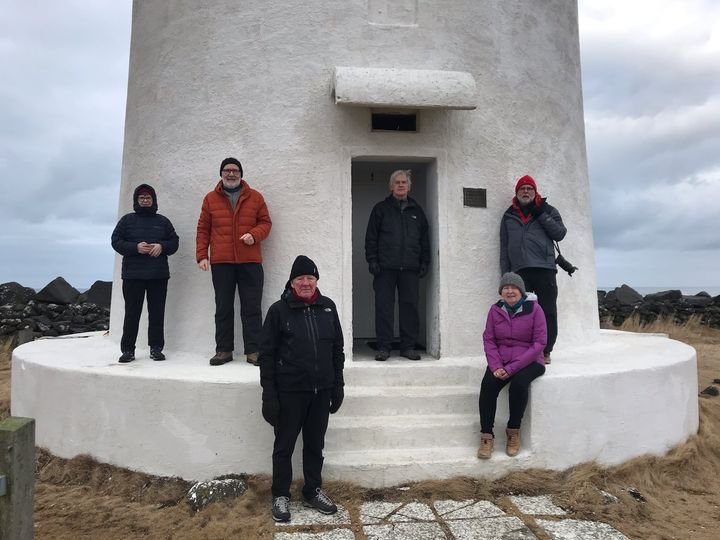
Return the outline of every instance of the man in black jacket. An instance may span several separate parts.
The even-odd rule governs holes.
[[[125,215],[120,219],[111,236],[111,244],[115,251],[122,255],[122,287],[125,304],[125,312],[119,362],[124,363],[133,361],[138,328],[145,296],[147,296],[148,312],[148,343],[150,347],[150,355],[153,360],[165,360],[164,349],[164,315],[169,275],[168,256],[173,254],[178,250],[179,239],[170,220],[157,212],[158,207],[156,193],[150,185],[142,184],[136,188],[133,196],[134,212]]]
[[[391,193],[387,198],[375,205],[370,216],[366,232],[365,251],[370,273],[374,275],[373,286],[375,293],[375,322],[377,345],[376,360],[385,361],[390,355],[394,326],[395,292],[397,288],[399,308],[400,356],[419,361],[420,356],[415,349],[419,332],[418,298],[419,294],[419,279],[426,275],[430,260],[428,224],[425,214],[417,202],[408,196],[411,188],[410,171],[397,170],[390,177],[389,188]]]
[[[259,360],[262,390],[262,414],[266,421],[274,427],[275,439],[273,452],[272,515],[275,521],[285,522],[290,520],[289,504],[292,475],[292,455],[297,438],[301,430],[303,434],[303,462],[304,484],[302,491],[305,505],[312,507],[325,514],[337,513],[337,507],[322,489],[322,470],[324,441],[330,415],[338,411],[344,398],[344,369],[343,335],[335,303],[317,290],[318,271],[313,261],[301,254],[295,260],[282,297],[269,308],[262,331]]]

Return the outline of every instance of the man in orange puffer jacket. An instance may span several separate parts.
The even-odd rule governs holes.
[[[216,354],[210,360],[210,365],[221,365],[233,360],[234,340],[234,299],[236,289],[240,298],[244,348],[244,352],[249,363],[257,365],[262,318],[261,304],[264,279],[260,242],[269,235],[272,224],[264,198],[260,193],[250,187],[244,179],[241,163],[232,156],[222,161],[220,169],[220,180],[214,189],[205,196],[197,226],[196,245],[196,260],[200,269],[204,271],[211,269],[215,298]]]

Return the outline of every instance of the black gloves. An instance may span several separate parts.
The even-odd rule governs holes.
[[[422,263],[419,268],[418,274],[419,278],[422,278],[426,276],[428,271],[428,268],[426,264]]]
[[[332,414],[336,413],[340,408],[344,398],[344,390],[342,386],[337,386],[333,388],[331,395],[331,399],[329,411],[331,415]]]
[[[262,394],[262,413],[263,417],[271,426],[275,427],[278,422],[280,410],[280,403],[276,392],[267,390],[264,390]]]
[[[534,217],[537,218],[547,210],[547,204],[544,200],[540,205],[533,205],[531,209],[531,212]]]
[[[373,260],[369,262],[369,272],[373,275],[378,275],[381,271],[379,263],[375,260]]]

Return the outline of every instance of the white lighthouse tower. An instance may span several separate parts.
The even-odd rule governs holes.
[[[192,1],[172,5],[158,1],[135,2],[120,206],[123,213],[130,207],[133,189],[143,181],[157,187],[161,211],[171,218],[181,237],[180,255],[171,258],[166,347],[213,356],[214,302],[209,276],[196,269],[194,258],[195,229],[203,195],[217,183],[219,162],[229,154],[241,159],[247,181],[265,196],[275,226],[264,244],[265,308],[279,297],[295,255],[305,253],[317,262],[322,278],[319,286],[339,304],[348,342],[373,335],[371,281],[364,258],[364,232],[372,205],[387,195],[388,174],[399,167],[412,169],[414,195],[427,211],[431,229],[432,267],[424,286],[421,318],[427,351],[437,358],[479,354],[478,328],[483,326],[488,304],[495,299],[499,272],[499,220],[511,200],[516,179],[527,173],[537,179],[541,193],[560,210],[569,230],[563,249],[581,271],[571,278],[560,274],[560,347],[592,341],[598,332],[593,249],[584,131],[576,9],[574,0],[555,2],[495,2],[460,0],[447,4],[418,0],[396,0],[235,2],[222,0],[209,6]],[[111,328],[119,341],[123,307],[120,286],[115,286]]]
[[[257,368],[238,361],[213,369],[206,364],[214,349],[214,302],[210,276],[196,268],[195,231],[202,198],[217,183],[220,160],[231,155],[241,160],[247,181],[264,195],[273,221],[272,233],[262,244],[265,274],[264,309],[279,298],[296,254],[313,257],[321,273],[319,288],[338,303],[346,340],[346,403],[329,424],[326,472],[331,477],[375,485],[457,474],[492,476],[522,466],[562,468],[588,460],[614,464],[644,453],[662,453],[697,430],[695,351],[669,339],[599,331],[589,183],[586,161],[576,0],[452,0],[347,0],[199,1],[135,0],[119,214],[129,211],[134,187],[147,182],[157,189],[160,211],[172,220],[180,237],[180,250],[172,258],[166,317],[167,362],[158,365],[141,358],[122,370],[116,363],[124,310],[119,265],[115,270],[110,335],[69,342],[48,361],[47,345],[29,344],[15,352],[13,376],[13,410],[38,419],[38,443],[63,456],[86,452],[102,460],[154,473],[198,478],[231,472],[269,472],[272,432],[261,418]],[[536,178],[539,190],[561,213],[568,230],[562,251],[580,270],[571,277],[558,273],[559,338],[548,373],[535,383],[523,430],[527,447],[518,459],[487,466],[474,458],[479,436],[476,398],[485,364],[481,336],[488,308],[498,295],[500,218],[512,199],[515,180],[526,173]],[[421,289],[421,339],[426,350],[421,362],[372,363],[365,344],[374,337],[371,281],[364,258],[364,232],[372,205],[387,195],[389,173],[400,168],[412,170],[412,194],[426,210],[431,230],[432,265]],[[62,431],[58,403],[63,403],[63,418],[72,418],[72,438]],[[43,396],[15,389],[32,386],[46,388]],[[87,382],[81,392],[67,392],[63,385]]]

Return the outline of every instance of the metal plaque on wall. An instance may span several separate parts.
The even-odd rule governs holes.
[[[463,202],[464,206],[468,207],[487,208],[487,190],[484,188],[471,188],[463,187]]]

